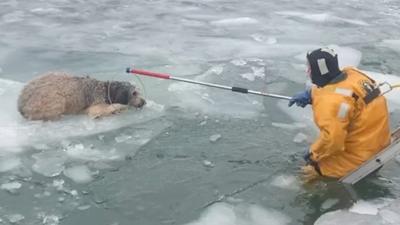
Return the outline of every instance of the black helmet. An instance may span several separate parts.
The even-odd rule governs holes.
[[[307,57],[311,70],[311,78],[312,82],[318,86],[322,87],[329,83],[333,79],[337,77],[341,72],[338,65],[338,58],[336,54],[333,49],[327,48],[321,48],[308,53],[307,52]]]

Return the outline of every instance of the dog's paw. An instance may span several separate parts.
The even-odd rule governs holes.
[[[128,109],[128,106],[127,105],[119,104],[115,103],[117,104],[111,104],[109,107],[110,114],[118,114]]]
[[[89,115],[90,119],[98,119],[102,117],[102,115],[100,114],[91,114]]]

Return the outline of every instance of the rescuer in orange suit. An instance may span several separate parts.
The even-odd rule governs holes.
[[[313,84],[312,88],[293,96],[289,103],[289,107],[295,104],[304,108],[308,103],[312,105],[314,121],[320,131],[318,139],[314,142],[304,156],[307,165],[303,169],[307,180],[314,179],[320,175],[335,178],[341,178],[390,144],[389,115],[386,100],[381,94],[376,82],[365,74],[355,68],[350,67],[340,70],[338,64],[338,55],[330,48],[321,48],[307,53],[308,74]]]

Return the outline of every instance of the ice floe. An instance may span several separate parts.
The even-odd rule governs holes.
[[[356,25],[362,26],[366,26],[370,25],[367,22],[360,20],[351,19],[339,17],[328,13],[317,13],[319,14],[306,13],[295,11],[281,11],[275,13],[283,16],[296,17],[315,22],[321,22],[319,23],[326,22],[341,22]]]
[[[375,199],[377,200],[367,201],[361,200],[356,202],[351,208],[347,209],[343,209],[330,212],[324,214],[316,221],[314,225],[334,225],[338,224],[345,225],[355,225],[353,224],[362,225],[396,225],[400,224],[400,200],[396,199]]]
[[[72,180],[77,183],[87,183],[91,181],[92,181],[93,177],[92,178],[92,173],[87,166],[83,165],[78,165],[80,166],[75,166],[67,168],[64,171],[64,175],[68,177]]]
[[[2,104],[0,111],[0,146],[6,151],[14,151],[15,147],[47,143],[53,141],[62,140],[69,137],[92,135],[97,133],[104,132],[135,124],[140,124],[161,116],[164,110],[163,106],[149,100],[147,106],[142,110],[131,110],[122,114],[97,120],[93,120],[84,115],[68,116],[59,121],[48,122],[38,121],[28,121],[22,118],[17,109],[17,99],[20,91],[25,84],[9,80],[0,79],[0,90],[2,90],[0,97]]]
[[[224,203],[217,203],[206,210],[201,216],[198,220],[191,222],[185,225],[262,225],[266,224],[271,225],[286,225],[291,222],[291,218],[284,214],[276,210],[271,209],[267,209],[257,205],[245,205],[247,204],[239,205],[232,205]]]
[[[253,24],[257,24],[258,22],[256,19],[248,17],[240,17],[238,18],[232,18],[219,20],[213,21],[212,20],[211,24],[217,26],[237,26]]]

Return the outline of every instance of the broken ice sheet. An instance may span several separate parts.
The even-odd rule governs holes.
[[[358,201],[348,210],[351,212],[360,214],[377,215],[379,206],[370,202],[365,201],[361,200],[359,201]]]
[[[21,165],[21,161],[18,157],[14,156],[10,156],[12,157],[3,157],[5,158],[0,157],[0,172],[4,172],[9,171],[15,169]]]
[[[20,189],[22,186],[22,184],[18,182],[12,182],[8,183],[5,183],[0,186],[0,189],[5,190],[11,193],[16,193],[18,189]]]
[[[215,166],[212,162],[208,160],[204,160],[203,163],[203,165],[206,167],[210,167],[211,168]]]
[[[205,210],[200,217],[200,218],[185,225],[252,225],[259,225],[263,224],[274,225],[287,225],[291,222],[291,218],[284,214],[278,211],[272,209],[264,208],[260,206],[243,204],[233,205],[225,203],[216,203]]]
[[[68,168],[64,170],[64,175],[68,177],[72,180],[77,183],[87,183],[93,180],[91,171],[90,171],[88,167],[84,165],[78,165],[80,166],[76,166]]]
[[[300,190],[300,185],[298,181],[295,176],[287,175],[283,174],[276,177],[272,180],[271,185],[284,189],[291,190]]]
[[[38,212],[37,218],[40,219],[43,225],[58,225],[60,220],[60,217],[56,215],[48,215],[44,212],[40,212],[39,214]]]
[[[60,179],[55,179],[57,180],[53,180],[53,185],[56,189],[60,191],[61,190],[63,190],[64,186],[63,186],[65,182],[64,180]]]
[[[76,159],[80,159],[88,161],[102,161],[117,160],[123,157],[118,153],[114,148],[107,151],[85,146],[82,144],[78,144],[74,145],[70,145],[64,148],[67,155],[68,156]]]
[[[327,210],[331,208],[339,202],[339,200],[337,199],[329,199],[325,200],[321,206],[322,211],[323,210]]]
[[[282,123],[272,122],[271,124],[272,126],[288,130],[294,130],[304,128],[306,128],[306,124],[302,123],[294,122],[296,123]]]
[[[215,142],[219,140],[222,136],[221,134],[215,134],[211,136],[210,136],[209,140],[211,141],[209,142]]]
[[[124,134],[122,134],[120,135],[116,137],[115,136],[115,141],[118,143],[125,142],[130,139],[132,139],[132,136]]]
[[[57,151],[51,151],[47,152],[43,152],[32,155],[32,157],[36,160],[33,166],[32,167],[33,171],[34,171],[47,177],[51,177],[58,176],[64,169],[64,164],[66,160],[66,157],[59,152]]]
[[[294,137],[293,142],[300,144],[300,143],[304,143],[308,140],[308,136],[303,133],[299,132],[301,133],[299,133]]]

